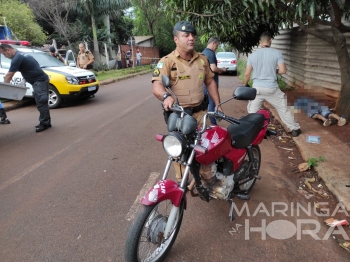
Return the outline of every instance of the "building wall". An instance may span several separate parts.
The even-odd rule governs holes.
[[[135,46],[132,47],[133,51],[133,57],[135,65],[136,65],[136,51],[138,48],[142,55],[141,64],[143,65],[147,65],[152,64],[153,60],[159,61],[159,49],[156,47]],[[131,48],[129,45],[121,45],[120,48],[121,48],[122,58],[123,67],[126,67],[125,53]]]
[[[272,43],[272,47],[276,48],[282,52],[287,66],[287,73],[283,76],[288,84],[300,88],[315,90],[319,87],[326,96],[336,98],[338,97],[341,86],[340,72],[338,60],[333,46],[322,40],[313,36],[302,33],[297,27],[290,30],[281,30],[279,35],[275,37]],[[325,26],[316,26],[316,29],[322,31],[324,34],[331,35],[330,28]],[[348,50],[350,50],[350,34],[345,34],[346,37]]]
[[[154,41],[153,39],[149,39],[149,40],[144,41],[138,44],[138,46],[151,47],[155,46],[154,45]]]

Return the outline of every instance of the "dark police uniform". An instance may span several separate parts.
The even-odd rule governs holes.
[[[36,102],[37,108],[40,113],[39,120],[41,125],[45,127],[51,127],[51,120],[49,111],[48,100],[48,96],[49,78],[45,72],[41,68],[37,61],[30,55],[17,51],[12,59],[10,68],[8,72],[15,72],[19,71],[27,82],[31,84],[33,88],[33,94]],[[37,126],[37,132],[42,131],[38,129],[42,128]]]

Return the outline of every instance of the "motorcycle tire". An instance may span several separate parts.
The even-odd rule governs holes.
[[[254,145],[253,147],[252,145],[252,150],[254,158],[254,163],[255,175],[258,176],[260,170],[261,160],[261,153],[260,148],[258,145]],[[254,179],[249,180],[245,183],[241,181],[239,181],[239,188],[243,193],[247,194],[250,192],[254,185],[256,181],[256,178],[252,178]]]
[[[159,237],[164,229],[166,222],[171,210],[172,204],[170,200],[164,200],[152,206],[144,206],[144,209],[135,216],[135,219],[129,229],[125,245],[125,262],[148,261],[164,261],[170,250],[176,238],[182,222],[184,207],[184,201],[181,202],[178,214],[176,219],[174,228],[173,228],[169,238],[164,241],[164,238],[159,245]],[[162,214],[161,212],[164,212],[168,214]]]

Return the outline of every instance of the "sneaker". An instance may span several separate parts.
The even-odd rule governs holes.
[[[8,118],[4,118],[0,119],[0,124],[10,124],[10,122]]]
[[[36,132],[40,132],[45,130],[51,127],[51,124],[47,125],[44,125],[40,124],[36,126]]]
[[[291,135],[292,133],[292,137],[298,137],[301,133],[301,129],[294,129],[296,130],[292,130]]]
[[[331,122],[331,121],[332,120],[328,119],[324,121],[323,126],[330,126]]]
[[[346,119],[341,117],[338,121],[338,126],[342,126],[346,124]]]

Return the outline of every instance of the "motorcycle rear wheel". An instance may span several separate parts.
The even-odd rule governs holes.
[[[178,214],[176,216],[175,222],[170,234],[170,237],[165,240],[163,238],[160,244],[159,241],[163,232],[173,204],[170,200],[164,200],[152,206],[144,206],[144,209],[136,215],[135,219],[132,225],[130,226],[126,241],[125,250],[125,259],[127,262],[146,261],[163,261],[169,252],[176,238],[180,228],[183,216],[184,205],[183,201],[181,202]]]
[[[254,175],[256,176],[259,174],[261,161],[261,153],[260,149],[258,145],[254,145],[253,147],[252,145],[252,152],[254,157],[254,161],[253,165]],[[247,178],[240,181],[239,182],[239,189],[245,193],[248,194],[251,190],[253,187],[256,181],[256,178],[252,178],[252,179]],[[245,180],[247,180],[248,181],[244,183]]]

